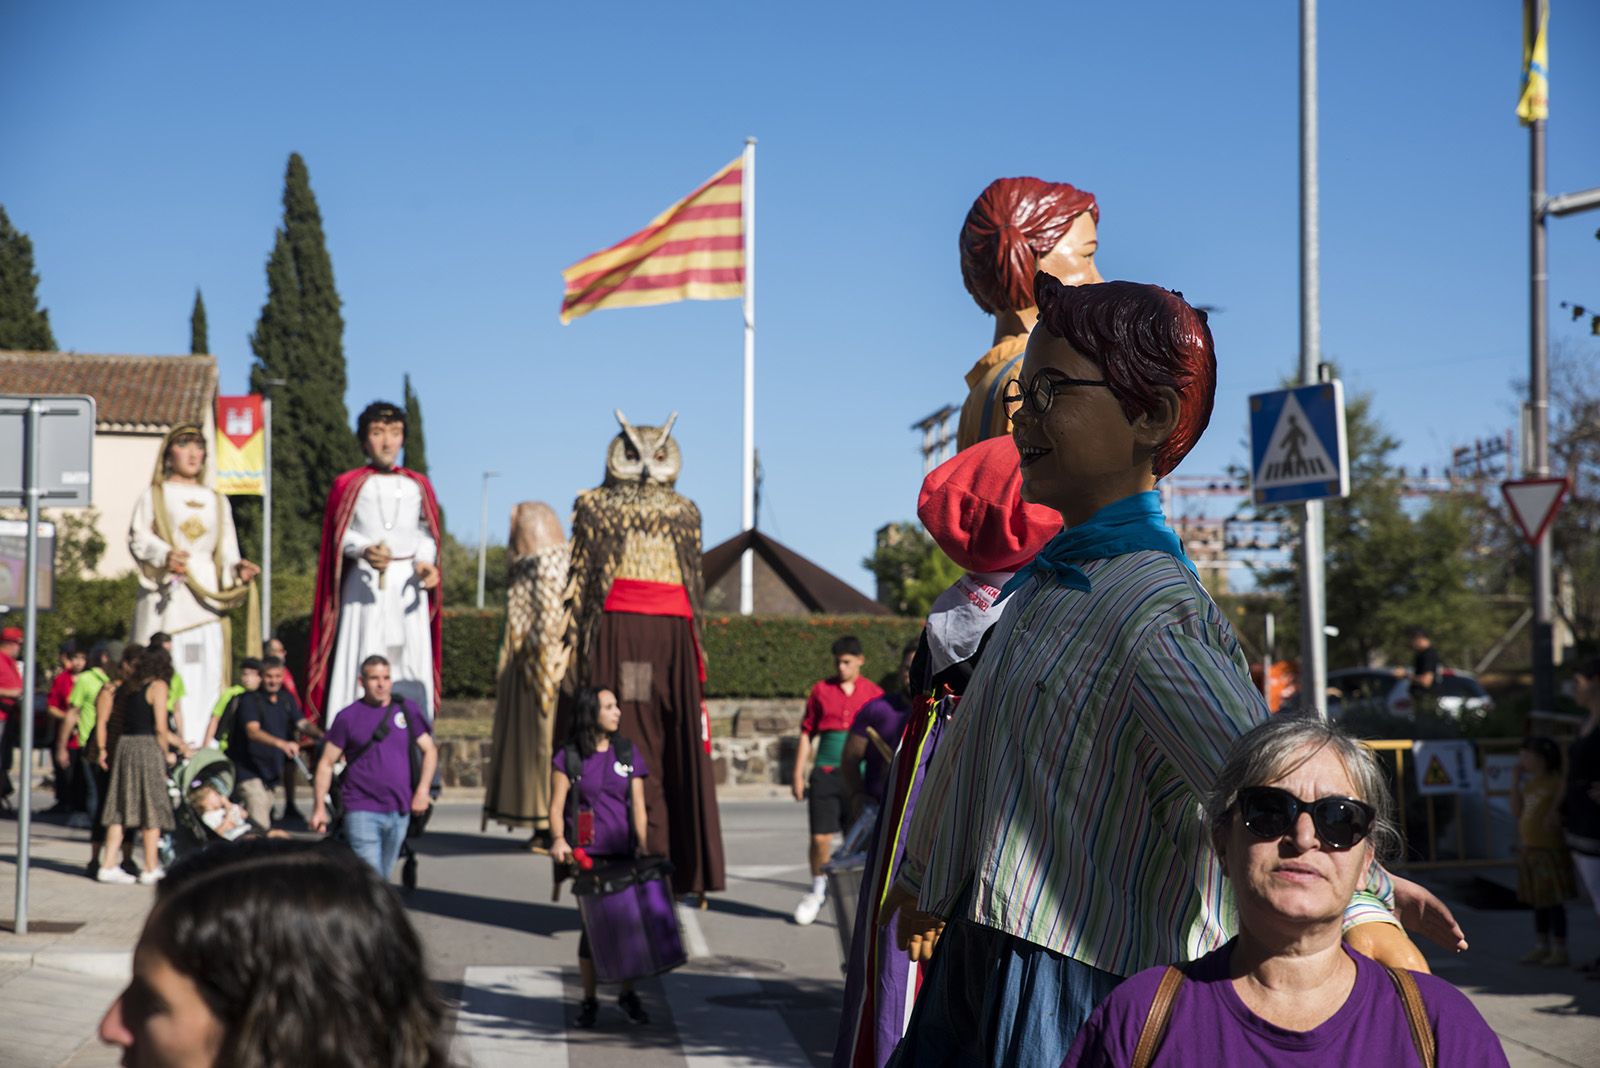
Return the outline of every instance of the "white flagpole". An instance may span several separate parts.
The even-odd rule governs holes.
[[[747,137],[743,155],[742,176],[744,287],[743,309],[744,333],[742,486],[742,531],[751,531],[755,525],[754,502],[754,389],[755,295],[754,263],[755,259],[755,137]],[[753,612],[753,552],[747,547],[740,560],[740,613],[747,616]]]

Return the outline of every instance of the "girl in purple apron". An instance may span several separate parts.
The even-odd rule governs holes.
[[[642,780],[649,772],[630,740],[616,735],[622,714],[614,693],[608,689],[584,689],[576,695],[567,743],[555,753],[552,795],[550,805],[551,857],[558,865],[597,866],[629,860],[639,854],[646,830],[646,812]],[[590,949],[588,931],[581,935],[578,953],[584,995],[574,1025],[585,1029],[594,1026],[598,1012],[597,977]],[[618,1005],[632,1023],[646,1024],[650,1020],[631,981],[623,983]]]

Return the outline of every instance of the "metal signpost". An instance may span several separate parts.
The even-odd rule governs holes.
[[[1349,472],[1342,382],[1334,381],[1252,395],[1249,400],[1252,453],[1251,491],[1254,502],[1258,505],[1305,503],[1309,513],[1302,544],[1302,636],[1300,693],[1322,717],[1326,715],[1326,635],[1320,510],[1311,518],[1309,508],[1327,498],[1341,498],[1349,494]]]
[[[53,507],[87,507],[91,504],[92,458],[96,402],[88,396],[0,396],[0,505],[23,506],[27,508],[24,588],[24,649],[32,651],[26,656],[21,711],[21,781],[18,811],[18,835],[14,933],[28,933],[27,906],[31,813],[34,706],[39,651],[37,642],[39,509],[46,503]]]

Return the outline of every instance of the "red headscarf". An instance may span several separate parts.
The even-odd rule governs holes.
[[[1030,561],[1062,527],[1062,517],[1054,509],[1022,502],[1019,456],[1010,436],[987,439],[960,452],[926,476],[919,498],[918,516],[937,544],[956,564],[972,572],[1012,572]]]

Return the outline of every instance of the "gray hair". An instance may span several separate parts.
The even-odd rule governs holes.
[[[1386,780],[1373,753],[1359,741],[1314,716],[1280,713],[1241,736],[1231,747],[1216,782],[1204,801],[1206,822],[1215,837],[1225,832],[1240,790],[1270,783],[1288,774],[1314,752],[1329,747],[1339,757],[1355,787],[1356,798],[1372,806],[1377,812],[1366,842],[1380,861],[1399,855],[1401,837],[1395,821],[1393,800]]]

